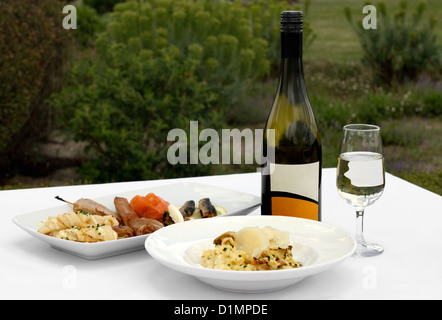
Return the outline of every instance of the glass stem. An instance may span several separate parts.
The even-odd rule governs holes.
[[[365,243],[365,241],[363,235],[363,223],[364,209],[362,208],[358,209],[356,209],[356,240],[358,244]]]

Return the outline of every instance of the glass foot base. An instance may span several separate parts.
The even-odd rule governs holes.
[[[351,256],[356,257],[367,257],[376,256],[382,253],[384,250],[381,246],[377,244],[364,242],[365,243],[358,243],[355,251],[353,255]]]

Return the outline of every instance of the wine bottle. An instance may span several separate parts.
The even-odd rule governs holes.
[[[315,117],[308,98],[303,72],[302,51],[302,11],[283,11],[281,15],[281,61],[279,82],[274,102],[267,120],[263,137],[262,193],[261,214],[266,215],[282,215],[321,220],[321,180],[322,152],[319,132]]]

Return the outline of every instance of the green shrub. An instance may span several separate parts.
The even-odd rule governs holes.
[[[353,22],[349,7],[345,7],[345,14],[348,21],[352,24],[361,44],[363,51],[363,61],[373,69],[376,79],[388,84],[401,83],[408,79],[414,80],[422,71],[431,71],[440,67],[440,52],[441,48],[436,39],[435,29],[436,23],[436,17],[431,17],[427,21],[423,21],[423,13],[426,7],[426,2],[420,2],[413,11],[407,8],[407,1],[400,1],[400,10],[393,14],[388,14],[386,7],[384,2],[380,2],[376,5],[377,11],[377,29],[364,30],[361,21]]]
[[[422,100],[423,100],[423,104],[422,113],[427,116],[442,116],[442,108],[441,104],[442,100],[442,90],[432,89],[431,90],[427,90],[424,94]]]
[[[79,44],[83,47],[88,47],[92,46],[96,38],[97,33],[103,29],[103,27],[98,14],[95,9],[85,4],[76,5],[77,15],[77,29],[73,33]]]
[[[35,139],[45,134],[52,118],[51,109],[43,102],[58,86],[58,82],[62,77],[63,73],[61,68],[69,48],[71,33],[62,28],[62,12],[63,4],[56,0],[50,0],[39,2],[18,0],[16,1],[2,1],[0,5],[0,97],[1,104],[0,111],[0,168],[6,168],[8,164],[23,156],[23,150],[28,149],[30,143]]]
[[[93,8],[99,13],[103,13],[112,11],[114,5],[120,2],[122,2],[125,0],[83,0],[83,3]]]
[[[52,102],[60,112],[60,127],[79,141],[87,141],[90,158],[82,168],[84,178],[90,181],[115,181],[204,174],[209,172],[210,166],[180,165],[173,166],[167,163],[166,151],[171,142],[167,142],[167,133],[174,128],[181,128],[188,132],[189,120],[199,121],[199,130],[209,127],[218,129],[224,126],[224,116],[227,110],[235,108],[241,94],[249,82],[262,78],[269,70],[270,63],[267,57],[268,42],[254,33],[248,10],[238,2],[177,0],[150,0],[142,3],[132,1],[117,4],[110,15],[106,30],[96,39],[94,52],[88,57],[78,60],[71,71],[70,84],[62,93],[53,96]]]

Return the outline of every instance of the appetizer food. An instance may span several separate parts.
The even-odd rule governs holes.
[[[225,209],[221,207],[214,207],[208,198],[200,199],[198,208],[193,200],[186,201],[184,205],[179,209],[151,192],[145,196],[135,195],[130,202],[124,197],[115,197],[114,202],[116,212],[93,200],[82,198],[73,203],[65,200],[57,196],[56,199],[72,204],[74,210],[54,217],[49,217],[37,231],[41,233],[63,239],[81,242],[95,242],[122,239],[151,233],[165,226],[197,218],[214,216],[226,213]]]
[[[90,199],[81,198],[74,203],[73,204],[73,210],[76,211],[83,211],[93,215],[98,215],[105,216],[109,215],[115,218],[120,224],[121,222],[121,216],[106,207]]]
[[[182,213],[183,217],[187,218],[191,216],[195,211],[195,201],[191,200],[187,201],[186,201],[184,205],[180,208],[180,212]]]
[[[132,229],[136,236],[140,235],[149,234],[165,226],[160,222],[156,220],[143,217],[140,218],[135,212],[135,211],[129,203],[127,199],[122,197],[116,197],[114,200],[115,207],[117,211],[120,215],[123,221],[124,225]]]
[[[182,214],[185,220],[194,219],[214,217],[215,216],[226,214],[228,212],[221,206],[214,206],[211,202],[209,198],[204,198],[199,200],[198,204],[195,204],[195,201],[192,200],[186,201],[184,205],[179,208],[179,210]]]
[[[92,215],[84,211],[71,211],[64,214],[61,214],[56,217],[49,217],[47,221],[39,228],[38,232],[58,238],[75,241],[84,242],[95,242],[111,240],[117,240],[118,234],[111,228],[114,226],[118,226],[119,222],[111,215],[104,216],[96,215]]]
[[[236,232],[227,232],[219,236],[213,242],[216,248],[203,251],[201,259],[203,266],[207,268],[226,270],[249,271],[270,270],[289,269],[301,267],[302,263],[294,260],[292,254],[292,247],[289,243],[289,234],[270,227],[259,228],[249,227]]]
[[[205,218],[208,217],[212,217],[217,215],[217,212],[215,208],[210,201],[210,199],[208,198],[204,198],[199,201],[199,208],[201,213],[201,217]]]
[[[166,201],[152,193],[150,193],[145,196],[136,195],[130,202],[131,205],[138,216],[152,219],[161,220],[163,217],[164,212],[168,210],[169,202]]]

